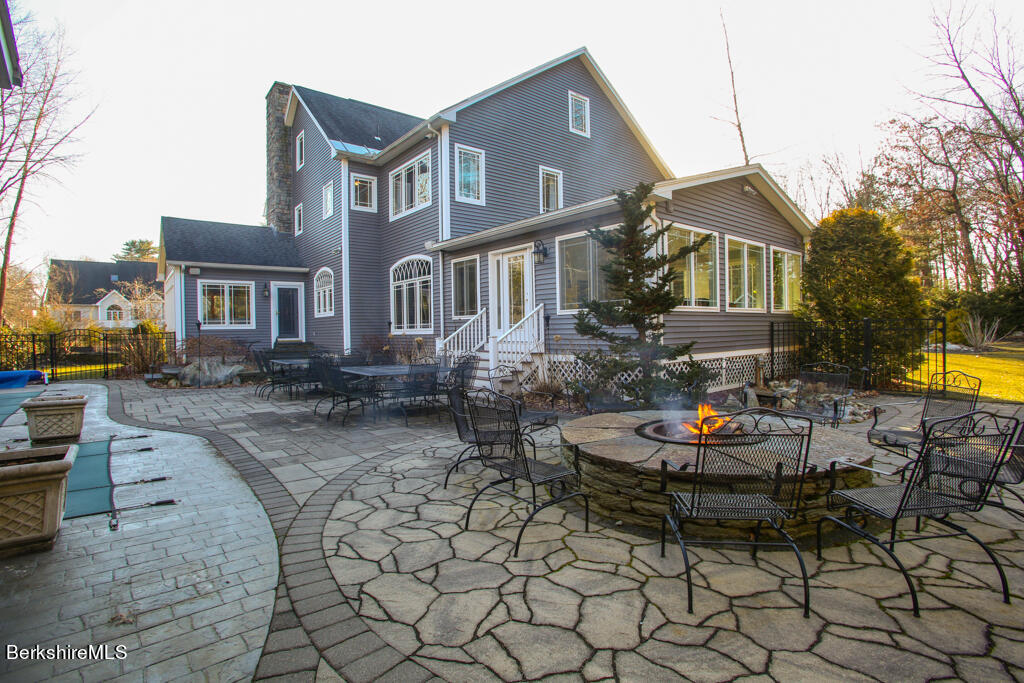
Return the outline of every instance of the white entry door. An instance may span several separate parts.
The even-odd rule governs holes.
[[[491,266],[491,303],[493,312],[492,321],[492,334],[501,335],[514,325],[523,319],[533,306],[533,272],[529,249],[524,249],[492,255]]]

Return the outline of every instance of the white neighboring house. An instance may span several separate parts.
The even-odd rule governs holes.
[[[47,304],[52,314],[62,316],[84,327],[89,325],[111,329],[125,329],[134,327],[145,319],[163,323],[163,298],[156,282],[156,263],[136,261],[96,262],[52,259],[50,266],[50,279],[47,295]],[[142,289],[151,288],[149,294],[140,300],[132,301],[128,298],[136,288],[136,283],[142,284]]]

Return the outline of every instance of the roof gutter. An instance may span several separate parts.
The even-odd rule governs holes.
[[[167,260],[165,264],[179,266],[183,268],[194,267],[220,268],[234,270],[257,270],[280,272],[308,273],[310,269],[303,267],[270,266],[251,264],[234,264],[210,262]]]
[[[496,227],[483,230],[476,233],[438,242],[430,241],[424,247],[431,251],[451,251],[493,241],[505,237],[509,237],[541,229],[551,223],[558,223],[594,211],[616,206],[616,196],[608,196],[555,211],[545,213]]]
[[[332,145],[334,159],[348,158],[376,165],[382,165],[400,154],[419,140],[419,136],[427,136],[428,133],[437,134],[433,126],[439,123],[450,123],[454,120],[440,113],[423,121],[398,139],[380,151],[362,154],[344,150],[339,150]]]

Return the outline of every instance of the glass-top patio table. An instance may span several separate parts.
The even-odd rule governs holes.
[[[382,377],[397,377],[411,374],[411,365],[405,364],[399,365],[354,366],[341,366],[337,368],[344,372],[365,377],[377,378]]]

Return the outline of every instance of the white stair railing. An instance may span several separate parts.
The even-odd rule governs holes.
[[[490,350],[490,367],[494,368],[500,365],[508,365],[516,367],[533,353],[543,351],[544,337],[543,302],[531,311],[521,320],[500,336],[492,340]]]
[[[464,354],[474,352],[486,343],[488,337],[487,314],[487,308],[483,307],[479,313],[466,322],[448,337],[439,344],[437,350],[439,354],[445,353],[454,358]]]

